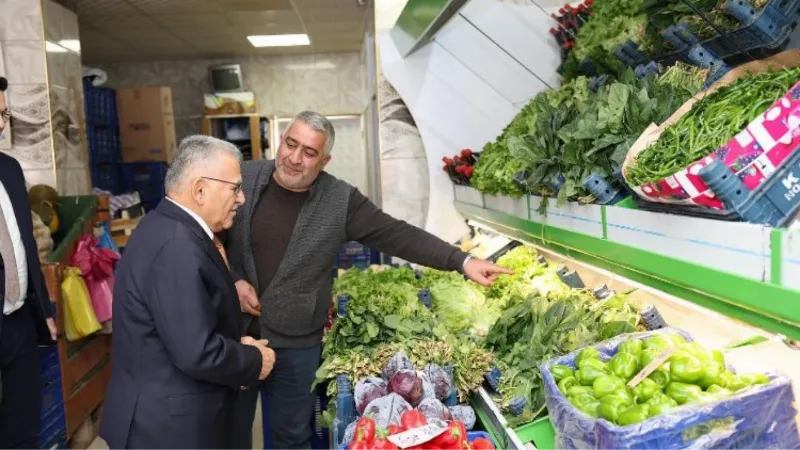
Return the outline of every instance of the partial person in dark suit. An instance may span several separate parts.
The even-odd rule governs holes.
[[[111,448],[228,448],[237,391],[243,386],[250,386],[267,377],[274,362],[274,352],[262,341],[241,337],[243,333],[237,293],[224,258],[214,243],[214,234],[230,227],[237,210],[245,201],[241,188],[241,152],[232,144],[207,136],[191,136],[181,142],[165,179],[167,198],[142,220],[130,238],[117,269],[113,302],[114,334],[112,349],[112,373],[106,396],[100,434]]]
[[[52,316],[50,299],[40,265],[23,171],[17,160],[0,152],[0,291],[3,295],[0,319],[0,448],[37,448],[37,438],[40,420],[40,398],[38,345],[52,345],[56,338],[56,326]],[[4,130],[10,116],[4,97],[8,84],[6,78],[0,77],[0,136]]]

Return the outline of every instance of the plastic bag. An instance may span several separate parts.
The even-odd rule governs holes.
[[[451,412],[442,402],[434,398],[426,398],[416,408],[421,414],[425,416],[429,423],[435,419],[446,421],[451,420]]]
[[[466,430],[472,430],[475,425],[476,421],[476,415],[475,410],[471,407],[467,405],[457,405],[449,408],[453,420],[457,420],[464,423]]]
[[[404,370],[415,370],[412,363],[403,351],[399,351],[387,362],[382,371],[384,379],[389,380],[399,371]]]
[[[88,289],[81,275],[80,269],[73,267],[67,267],[65,270],[64,279],[61,286],[63,301],[65,308],[65,330],[66,338],[70,341],[75,341],[96,332],[101,329],[101,325],[98,320],[92,307]]]
[[[363,415],[363,412],[370,402],[387,394],[387,382],[381,378],[375,377],[368,377],[359,381],[356,385],[354,393],[356,408],[359,415]]]
[[[452,380],[445,370],[436,364],[432,363],[425,366],[424,373],[433,386],[436,398],[443,401],[451,395],[453,388]]]
[[[718,448],[735,449],[771,449],[800,448],[800,436],[797,425],[793,391],[789,379],[782,376],[770,375],[770,383],[750,388],[710,404],[684,406],[669,412],[629,426],[619,426],[602,419],[595,419],[581,412],[561,394],[550,371],[553,365],[565,365],[574,368],[578,351],[545,362],[539,366],[544,381],[546,402],[556,436],[555,448],[566,449],[599,449],[603,448],[626,449],[652,448],[665,449],[714,449]],[[666,328],[655,332],[632,333],[618,336],[593,347],[599,351],[601,360],[607,361],[616,353],[620,344],[631,339],[644,339],[656,334],[670,333],[682,335],[688,342],[692,340],[690,335],[682,330]]]
[[[364,415],[368,415],[374,419],[378,427],[385,429],[390,425],[400,425],[400,420],[403,413],[412,409],[411,405],[400,396],[393,393],[377,399],[369,403],[364,412]]]
[[[88,234],[80,237],[76,245],[76,249],[71,260],[71,264],[79,269],[83,275],[90,292],[91,303],[94,309],[97,319],[101,322],[106,322],[112,318],[112,306],[114,277],[113,273],[115,262],[121,257],[117,252],[104,248],[99,248],[97,244],[97,238]]]
[[[119,253],[119,249],[111,235],[110,229],[110,225],[107,221],[101,225],[101,231],[98,237],[97,235],[98,240],[97,247],[107,249],[114,252]]]

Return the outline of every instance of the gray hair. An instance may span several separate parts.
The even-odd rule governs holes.
[[[331,122],[322,114],[312,111],[302,111],[295,116],[285,129],[288,130],[297,120],[311,127],[315,130],[324,134],[326,138],[325,146],[323,150],[325,155],[329,155],[333,148],[335,141],[335,129]]]
[[[242,162],[242,155],[240,151],[235,145],[217,138],[205,135],[192,135],[182,139],[175,152],[174,158],[166,174],[165,181],[165,188],[167,192],[180,192],[186,176],[199,166],[213,163],[216,158],[224,154],[228,154],[236,159],[241,166]]]

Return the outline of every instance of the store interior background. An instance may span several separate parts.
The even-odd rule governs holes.
[[[30,184],[44,183],[56,187],[63,196],[90,192],[83,114],[82,69],[89,66],[107,71],[109,87],[164,86],[171,87],[177,138],[200,132],[203,93],[210,92],[207,67],[220,63],[241,63],[245,88],[254,91],[260,115],[287,118],[304,108],[343,118],[336,121],[339,137],[330,171],[356,185],[391,214],[452,241],[462,237],[467,228],[452,205],[452,185],[440,167],[441,158],[464,148],[479,149],[494,137],[533,95],[558,83],[558,51],[548,32],[550,15],[561,2],[471,0],[422,49],[403,59],[389,32],[407,0],[379,0],[361,5],[357,0],[46,0],[3,0],[0,70],[10,79],[9,103],[14,117],[10,148],[2,149],[21,160]],[[245,37],[250,34],[304,33],[310,35],[310,47],[253,48]]]

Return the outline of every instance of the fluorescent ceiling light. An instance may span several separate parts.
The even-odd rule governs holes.
[[[255,35],[247,36],[247,38],[254,47],[275,47],[298,46],[303,46],[310,45],[310,40],[306,34],[284,34],[282,35]]]
[[[80,41],[73,39],[68,39],[66,40],[61,40],[57,43],[61,46],[76,53],[81,53],[81,48]]]
[[[68,51],[67,49],[55,43],[46,40],[45,45],[46,52],[57,53],[64,53]]]

